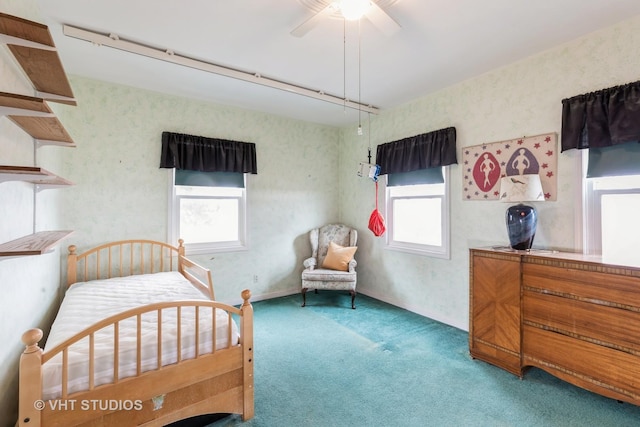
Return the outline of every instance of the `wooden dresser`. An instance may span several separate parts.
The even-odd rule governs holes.
[[[472,357],[491,363],[522,377],[525,367],[534,366],[573,384],[611,398],[640,405],[640,268],[603,263],[599,257],[568,253],[539,251],[528,252],[490,249],[470,249],[470,313],[469,344]]]

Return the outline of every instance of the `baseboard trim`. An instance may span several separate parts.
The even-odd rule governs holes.
[[[443,317],[437,314],[425,310],[421,307],[410,305],[394,299],[388,298],[387,295],[378,293],[368,290],[363,290],[357,289],[358,294],[362,294],[375,299],[392,305],[445,324],[468,332],[468,325],[461,325],[454,319]],[[290,289],[274,292],[257,295],[252,295],[251,302],[266,300],[298,294],[302,291],[298,287]],[[233,305],[241,305],[243,301],[240,299],[235,299],[228,304]]]
[[[250,301],[253,302],[272,299],[297,294],[298,294],[302,291],[298,288],[293,288],[295,289],[291,289],[274,292],[264,294],[256,295],[252,295]],[[241,298],[236,298],[225,303],[232,305],[241,305],[243,302]]]
[[[468,332],[468,325],[461,325],[454,319],[444,317],[432,312],[426,311],[421,307],[417,307],[400,301],[389,298],[387,295],[381,294],[367,290],[358,290],[359,293],[375,299],[395,306],[428,318]]]

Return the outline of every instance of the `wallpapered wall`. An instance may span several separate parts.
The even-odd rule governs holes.
[[[640,76],[640,57],[634,53],[640,49],[640,16],[631,20],[592,34],[509,66],[495,70],[410,103],[372,118],[370,139],[374,149],[379,144],[451,126],[457,128],[458,162],[464,147],[552,132],[561,133],[561,99],[576,95],[638,80]],[[363,292],[466,330],[468,325],[468,251],[470,247],[508,244],[504,216],[508,204],[495,201],[462,201],[462,164],[451,166],[451,260],[443,260],[384,250],[384,238],[375,238],[371,232],[361,233],[358,255],[359,269],[358,288]],[[578,249],[580,204],[579,155],[575,150],[559,154],[558,201],[535,204],[539,212],[539,224],[534,246],[573,250]],[[354,126],[342,132],[340,179],[343,183],[340,196],[343,221],[365,228],[374,204],[374,185],[372,181],[356,177],[356,162],[365,160],[370,135],[358,137]],[[384,199],[382,187],[379,196]]]

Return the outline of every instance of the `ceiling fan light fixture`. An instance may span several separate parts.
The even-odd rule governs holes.
[[[364,16],[371,6],[370,0],[339,0],[335,2],[337,7],[340,11],[343,17],[347,20],[357,20]]]

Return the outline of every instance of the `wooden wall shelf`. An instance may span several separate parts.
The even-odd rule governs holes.
[[[0,165],[0,182],[11,181],[23,181],[35,184],[39,186],[60,187],[73,185],[73,183],[44,169],[39,167],[13,166],[4,166]]]
[[[61,231],[43,231],[8,242],[0,244],[0,257],[15,256],[41,255],[48,252],[59,242],[74,232],[65,229]]]
[[[73,93],[47,25],[45,25],[6,14],[0,13],[0,41],[5,43],[35,87],[38,96],[48,100],[72,105],[76,105]]]
[[[42,24],[6,14],[0,12],[0,43],[5,44],[34,87],[36,97],[0,92],[0,116],[5,115],[34,139],[35,148],[41,145],[53,145],[75,147],[73,140],[48,105],[47,100],[76,106],[76,101],[53,40],[47,26]],[[41,231],[0,245],[0,256],[12,256],[39,255],[47,252],[62,239],[69,235],[73,231]],[[0,166],[0,183],[6,181],[21,181],[33,183],[36,191],[73,185],[73,183],[46,170],[36,166]]]
[[[58,119],[46,103],[45,99],[33,97],[2,92],[0,92],[0,114],[7,115],[12,121],[40,143],[74,146],[74,142],[71,137]]]

